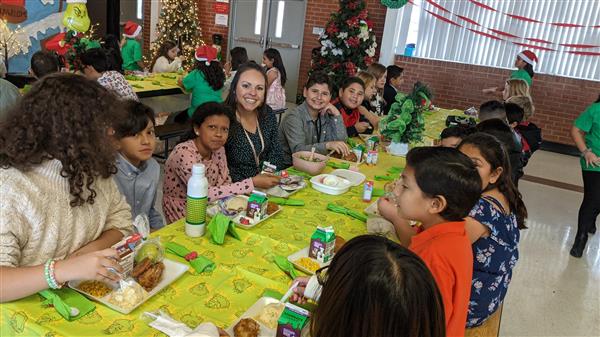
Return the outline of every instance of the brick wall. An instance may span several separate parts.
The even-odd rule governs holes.
[[[301,92],[303,86],[307,79],[307,75],[310,68],[311,52],[313,48],[320,46],[318,36],[312,33],[313,27],[320,27],[324,28],[332,13],[339,10],[339,0],[308,0],[306,11],[306,15],[300,67],[300,71],[298,83],[299,92]],[[378,45],[381,43],[387,9],[381,4],[380,0],[366,0],[366,7],[369,13],[370,20],[373,21],[373,30],[376,36]],[[377,59],[379,51],[378,46],[376,58]]]
[[[152,57],[150,54],[151,19],[151,0],[144,0],[143,5],[143,19],[142,36],[143,42],[142,47],[143,52],[149,59]]]
[[[199,14],[198,12],[200,26],[202,30],[202,38],[206,44],[212,45],[212,34],[221,34],[223,37],[222,50],[222,54],[224,58],[228,50],[227,45],[228,39],[229,27],[223,26],[219,26],[215,25],[215,18],[214,3],[218,2],[214,0],[198,0],[198,6]],[[230,0],[230,7],[234,0]]]
[[[404,69],[405,80],[403,86],[403,91],[409,91],[413,83],[418,80],[427,83],[433,90],[435,95],[434,105],[446,108],[452,108],[465,109],[471,106],[477,107],[483,102],[494,98],[481,92],[483,88],[503,85],[510,72],[509,70],[464,64],[397,56],[395,63]],[[588,105],[595,101],[600,93],[600,82],[596,82],[541,74],[535,74],[532,89],[532,96],[535,107],[535,114],[532,119],[543,131],[544,140],[565,144],[573,144],[569,134],[572,122]]]

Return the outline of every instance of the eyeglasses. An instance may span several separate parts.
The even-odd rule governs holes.
[[[318,283],[322,286],[324,286],[327,280],[327,276],[328,276],[327,272],[326,272],[329,267],[330,266],[327,266],[320,268],[314,272],[317,278]]]

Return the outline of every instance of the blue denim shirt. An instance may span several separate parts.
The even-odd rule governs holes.
[[[131,208],[133,220],[137,215],[146,214],[149,219],[151,228],[158,229],[164,227],[164,221],[162,216],[155,208],[156,194],[159,182],[160,171],[160,167],[156,160],[152,158],[142,163],[139,168],[133,165],[119,153],[116,161],[117,173],[114,177],[120,191],[125,197]]]

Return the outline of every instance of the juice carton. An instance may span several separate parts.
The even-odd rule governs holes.
[[[248,200],[246,212],[246,217],[247,217],[255,221],[259,221],[267,216],[268,199],[265,193],[257,191],[253,191]]]
[[[278,321],[278,325],[276,335],[276,337],[300,337],[302,332],[302,331],[309,321],[310,313],[306,310],[295,305],[290,303],[286,303],[285,308]]]
[[[318,227],[311,237],[311,240],[309,250],[309,257],[314,259],[321,263],[325,263],[332,259],[334,253],[335,241],[335,233],[333,227]]]
[[[123,269],[123,275],[129,276],[133,268],[134,264],[134,258],[136,249],[141,245],[142,241],[142,235],[138,233],[132,235],[125,238],[111,247],[116,249],[119,257],[120,258],[119,263]]]

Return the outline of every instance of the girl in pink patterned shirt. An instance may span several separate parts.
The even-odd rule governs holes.
[[[266,103],[274,110],[282,109],[286,107],[286,96],[284,87],[287,79],[286,72],[281,56],[278,50],[273,48],[268,48],[263,55],[263,62],[267,70],[268,84],[268,90]]]
[[[191,175],[191,170],[194,163],[203,163],[206,168],[206,177],[209,183],[209,201],[213,201],[227,196],[251,193],[254,188],[265,188],[273,186],[270,181],[276,178],[260,174],[233,184],[229,172],[224,146],[228,138],[229,128],[233,116],[229,108],[221,103],[209,102],[200,105],[191,118],[193,129],[193,138],[177,145],[169,156],[165,164],[165,174],[163,190],[163,212],[169,224],[185,216],[187,182]]]

